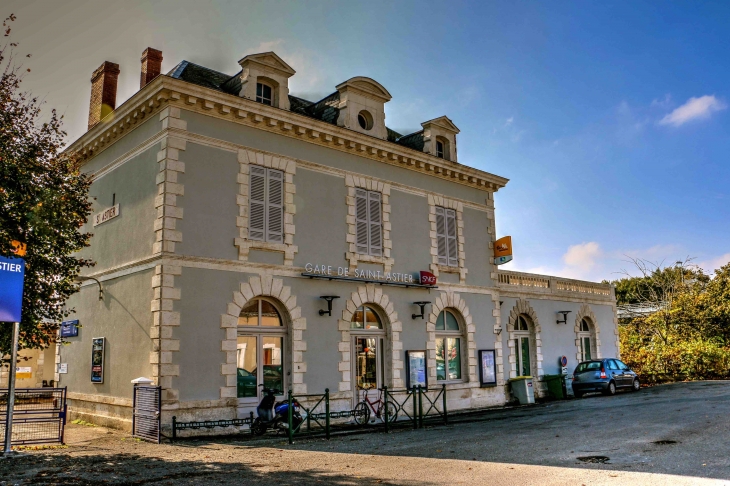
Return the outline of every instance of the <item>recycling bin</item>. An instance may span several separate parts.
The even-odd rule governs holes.
[[[560,375],[544,375],[542,380],[546,383],[548,392],[548,396],[552,399],[560,400],[565,399],[565,396],[563,388],[564,379],[562,374]]]
[[[534,393],[533,378],[530,376],[522,376],[510,379],[512,393],[518,400],[521,405],[534,404],[535,402]]]

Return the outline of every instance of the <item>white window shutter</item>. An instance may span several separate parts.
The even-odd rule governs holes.
[[[249,200],[249,239],[254,240],[265,240],[265,215],[266,211],[265,207],[266,177],[266,169],[256,166],[250,166],[250,173]]]
[[[444,208],[437,206],[436,209],[436,230],[437,236],[438,258],[438,263],[442,265],[448,265],[448,260],[446,220],[445,212]]]
[[[282,172],[275,170],[267,169],[267,202],[266,207],[267,211],[266,218],[266,241],[274,243],[283,243],[284,226],[284,218],[283,214],[284,206],[284,176]]]
[[[456,215],[454,209],[445,209],[446,221],[446,232],[448,252],[448,266],[458,266],[458,249],[457,238]]]
[[[370,254],[374,256],[382,256],[382,229],[381,206],[381,194],[377,192],[368,192],[368,207],[369,233],[369,244]]]
[[[356,248],[357,253],[368,254],[369,252],[368,237],[368,199],[367,191],[358,188],[356,191]]]

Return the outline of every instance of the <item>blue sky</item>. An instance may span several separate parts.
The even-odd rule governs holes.
[[[726,228],[730,213],[730,97],[729,88],[730,2],[315,2],[212,2],[184,1],[134,2],[36,2],[5,0],[0,13],[17,13],[15,36],[22,52],[33,52],[25,85],[65,114],[71,140],[82,134],[86,125],[91,72],[106,59],[121,64],[118,104],[138,89],[140,53],[149,46],[163,50],[165,71],[184,59],[233,74],[242,55],[273,49],[298,71],[290,83],[292,94],[314,99],[333,92],[336,84],[356,75],[370,76],[385,86],[394,97],[386,106],[387,125],[399,131],[416,130],[423,121],[447,114],[461,130],[458,140],[459,162],[510,178],[510,183],[496,194],[497,236],[512,235],[516,259],[505,268],[596,280],[618,278],[628,255],[669,263],[689,257],[708,270],[730,261],[730,233]]]

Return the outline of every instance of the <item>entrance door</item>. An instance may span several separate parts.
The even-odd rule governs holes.
[[[362,400],[365,390],[372,390],[369,395],[370,400],[377,400],[377,391],[382,385],[382,337],[376,336],[357,336],[353,338],[354,374],[353,380],[355,389],[354,398],[356,403]]]
[[[517,370],[518,376],[532,376],[530,357],[531,355],[530,348],[529,336],[520,336],[515,339],[515,347],[517,354]]]

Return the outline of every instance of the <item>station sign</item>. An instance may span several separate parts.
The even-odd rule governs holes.
[[[21,258],[9,258],[0,256],[0,322],[20,322],[22,313],[23,288],[25,267],[25,261]]]
[[[78,335],[79,320],[73,320],[69,321],[64,321],[61,323],[60,332],[61,337],[77,337]]]
[[[304,265],[305,271],[302,275],[308,277],[320,277],[327,278],[331,280],[345,280],[387,284],[392,284],[410,286],[426,286],[431,287],[436,285],[437,281],[437,277],[429,272],[425,271],[405,273],[393,272],[384,272],[379,270],[351,269],[347,267],[308,263]]]
[[[501,265],[513,260],[513,256],[511,236],[505,236],[495,241],[494,246],[494,261],[495,265]]]
[[[121,205],[117,204],[113,206],[105,209],[95,214],[93,220],[93,226],[95,227],[110,220],[119,216],[120,212],[120,206]]]

